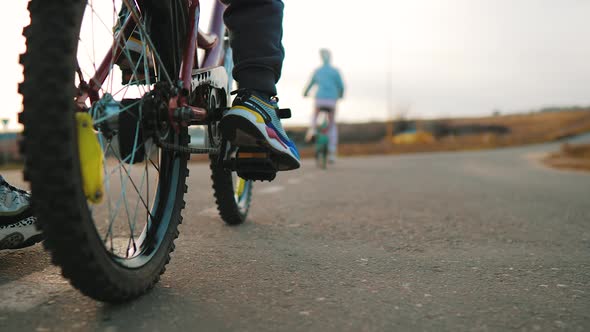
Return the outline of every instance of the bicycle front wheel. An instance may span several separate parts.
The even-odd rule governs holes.
[[[141,23],[134,29],[125,29],[132,13],[139,14],[138,10],[116,1],[33,0],[29,4],[31,23],[24,31],[28,50],[21,57],[25,78],[19,89],[23,97],[23,111],[19,119],[24,125],[23,151],[26,155],[25,176],[31,183],[34,208],[46,237],[45,246],[51,253],[53,262],[61,267],[64,276],[84,294],[101,301],[118,302],[133,299],[153,287],[169,261],[184,205],[183,196],[186,191],[187,155],[159,148],[162,142],[186,147],[189,139],[186,129],[176,130],[154,111],[156,105],[166,102],[167,94],[177,82],[187,15],[186,3],[181,0],[166,2],[165,8],[141,8]],[[108,57],[112,45],[125,45],[119,57]],[[98,72],[106,60],[107,70],[105,81],[97,81]],[[99,87],[93,96],[88,88],[90,84]],[[90,92],[90,96],[84,100],[79,97]]]

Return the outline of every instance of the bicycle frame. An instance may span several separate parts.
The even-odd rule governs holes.
[[[224,56],[223,41],[225,27],[223,23],[222,16],[225,6],[219,1],[215,1],[208,33],[217,38],[215,45],[205,51],[205,55],[200,65],[195,59],[199,39],[205,40],[204,35],[199,31],[200,5],[199,0],[186,0],[189,11],[189,25],[182,60],[180,78],[184,90],[188,92],[192,91],[193,70],[201,68],[212,68],[222,65]],[[99,90],[106,79],[112,67],[123,51],[125,44],[123,37],[131,32],[136,28],[144,29],[141,23],[141,11],[136,1],[128,0],[123,0],[123,5],[129,9],[130,14],[124,21],[120,30],[115,34],[113,44],[105,56],[88,84],[81,84],[80,88],[82,92],[76,99],[76,104],[82,107],[88,98],[93,103],[99,100]],[[186,96],[179,96],[170,101],[170,119],[173,124],[172,117],[173,110],[178,107],[189,107],[195,120],[193,124],[203,123],[207,117],[207,110],[199,107],[188,105]],[[156,51],[154,56],[159,57]]]

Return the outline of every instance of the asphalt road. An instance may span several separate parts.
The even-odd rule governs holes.
[[[61,331],[65,330],[142,331],[202,330],[207,331],[419,331],[505,331],[590,330],[590,174],[547,169],[533,160],[540,154],[558,147],[554,144],[490,151],[353,158],[343,158],[329,171],[320,171],[308,160],[300,171],[282,174],[274,183],[257,184],[250,220],[241,227],[226,227],[216,214],[206,165],[192,163],[185,219],[173,258],[160,283],[151,293],[134,302],[116,307],[85,298],[67,284],[39,245],[22,251],[0,252],[0,331]],[[18,184],[21,174],[8,172],[3,175]]]

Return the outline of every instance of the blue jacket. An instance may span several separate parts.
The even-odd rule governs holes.
[[[317,91],[315,97],[317,99],[339,99],[343,97],[344,93],[344,85],[339,71],[333,67],[329,63],[325,63],[315,71],[310,82],[305,89],[304,96],[307,96],[309,92],[314,85],[317,85]]]

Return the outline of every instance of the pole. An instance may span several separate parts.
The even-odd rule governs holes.
[[[394,112],[393,108],[392,79],[392,44],[391,37],[386,41],[388,42],[387,55],[386,86],[386,99],[387,97],[386,106],[387,110],[386,121],[386,139],[389,143],[393,143],[393,130]]]

